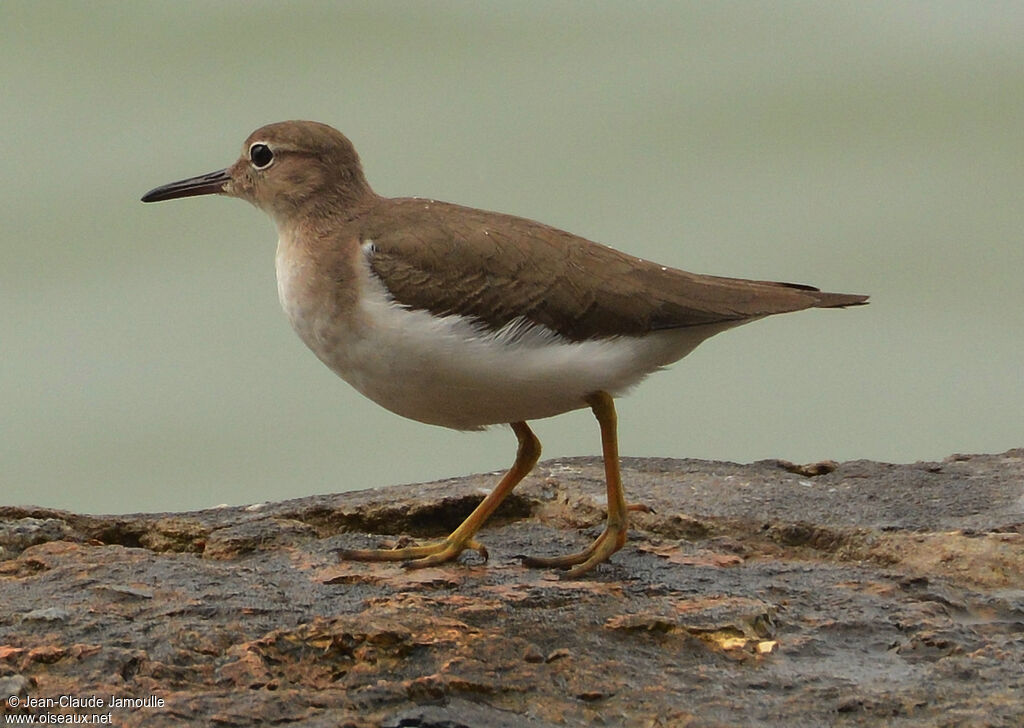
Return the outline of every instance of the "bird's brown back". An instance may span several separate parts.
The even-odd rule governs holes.
[[[359,239],[374,241],[371,268],[399,304],[437,314],[458,314],[471,317],[495,330],[519,319],[544,326],[571,340],[640,335],[659,330],[747,320],[814,307],[841,307],[865,303],[868,296],[826,293],[805,285],[699,275],[649,262],[528,219],[418,198],[381,199],[348,223],[358,228]]]

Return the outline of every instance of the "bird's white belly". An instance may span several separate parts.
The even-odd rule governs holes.
[[[656,332],[642,337],[619,337],[573,343],[544,327],[515,322],[494,333],[468,318],[456,315],[438,317],[422,310],[411,310],[393,301],[382,284],[361,259],[360,294],[354,308],[341,312],[328,301],[319,301],[304,288],[300,267],[283,258],[279,249],[277,266],[281,302],[299,336],[326,365],[368,398],[395,413],[422,422],[463,430],[478,429],[491,425],[549,417],[586,406],[585,397],[598,390],[621,395],[649,373],[682,357],[722,327],[703,327]]]

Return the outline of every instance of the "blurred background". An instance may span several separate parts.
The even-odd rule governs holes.
[[[810,283],[828,290],[872,294],[869,307],[781,316],[723,334],[619,401],[622,454],[735,460],[859,458],[904,462],[1024,446],[1024,10],[1019,3],[934,2],[502,3],[51,2],[5,0],[0,6],[0,200],[0,504],[31,504],[95,512],[178,510],[279,499],[503,469],[512,461],[516,442],[507,427],[467,435],[403,420],[364,399],[319,363],[294,335],[278,305],[273,265],[276,233],[268,218],[240,201],[212,197],[143,206],[138,196],[158,184],[221,168],[234,161],[248,132],[268,122],[300,117],[330,123],[353,139],[376,191],[391,196],[421,195],[534,218],[641,256],[696,272]],[[547,457],[599,453],[598,429],[586,411],[535,423]]]

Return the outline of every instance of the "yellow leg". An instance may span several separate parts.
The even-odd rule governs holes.
[[[403,561],[408,568],[419,568],[431,566],[456,559],[462,551],[468,548],[478,551],[486,560],[488,551],[473,538],[487,519],[514,488],[533,468],[539,459],[541,451],[540,442],[524,421],[510,424],[519,441],[515,462],[496,487],[459,526],[444,540],[417,546],[392,549],[342,550],[339,555],[341,559],[364,561]]]
[[[586,398],[600,426],[607,488],[607,519],[604,531],[588,548],[580,552],[553,558],[525,557],[523,563],[530,566],[565,568],[572,567],[565,575],[570,578],[575,578],[593,569],[596,565],[605,561],[625,544],[628,529],[627,510],[631,508],[626,505],[620,476],[617,440],[617,419],[612,397],[605,392],[600,391]],[[631,507],[636,511],[643,508]]]

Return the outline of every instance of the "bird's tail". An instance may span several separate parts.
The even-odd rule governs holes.
[[[819,291],[814,294],[817,300],[815,307],[824,308],[843,308],[851,306],[867,305],[869,296],[867,295],[832,293]]]
[[[869,295],[822,292],[819,288],[809,285],[796,283],[769,281],[755,281],[756,283],[793,289],[804,292],[815,299],[813,307],[824,308],[842,308],[851,306],[864,305],[868,303]]]

